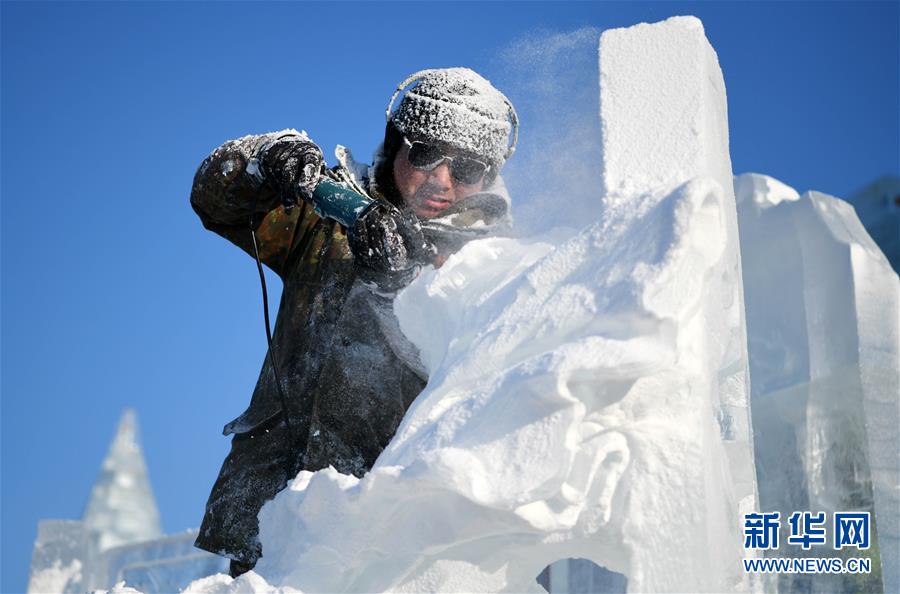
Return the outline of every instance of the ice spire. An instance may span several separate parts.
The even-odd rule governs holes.
[[[133,409],[126,409],[120,420],[116,434],[103,463],[100,475],[94,486],[83,516],[84,523],[92,532],[100,551],[119,545],[158,537],[162,534],[159,513],[151,487],[139,442],[136,414]]]

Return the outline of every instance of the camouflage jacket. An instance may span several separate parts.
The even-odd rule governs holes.
[[[425,385],[426,377],[413,346],[403,337],[392,311],[392,298],[375,293],[357,279],[345,232],[338,223],[318,217],[309,204],[302,204],[285,213],[276,191],[262,179],[255,156],[272,139],[298,133],[286,131],[231,140],[212,152],[196,171],[190,202],[205,226],[253,255],[249,221],[254,218],[261,261],[281,277],[284,287],[273,335],[273,346],[287,401],[289,415],[303,469],[315,470],[331,465],[341,472],[362,477],[391,439],[407,408]],[[454,251],[471,239],[500,232],[509,226],[509,199],[499,177],[492,186],[441,217],[422,226],[425,233],[444,253]],[[266,357],[248,409],[224,427],[225,435],[247,433],[281,413],[281,401],[269,361]],[[357,164],[342,146],[336,152],[340,164],[331,171],[331,176],[349,176],[374,198],[385,200],[374,183],[374,167]]]

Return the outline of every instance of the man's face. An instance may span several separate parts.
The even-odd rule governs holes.
[[[394,160],[393,169],[395,183],[406,205],[412,208],[419,218],[427,219],[439,217],[454,204],[482,190],[483,180],[473,184],[463,184],[452,177],[450,171],[450,162],[445,160],[432,170],[418,169],[411,165],[408,158],[409,145],[404,143]],[[454,151],[448,150],[445,155],[454,157]]]

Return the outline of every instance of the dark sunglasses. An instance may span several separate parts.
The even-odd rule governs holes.
[[[482,181],[486,173],[490,170],[490,165],[476,159],[462,156],[447,156],[439,146],[419,141],[411,142],[404,136],[404,141],[408,147],[408,161],[414,167],[421,170],[429,171],[433,170],[446,160],[450,162],[450,173],[454,180],[463,184],[471,185]]]

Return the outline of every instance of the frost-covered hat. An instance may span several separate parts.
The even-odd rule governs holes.
[[[517,140],[518,122],[516,112],[508,99],[487,80],[468,68],[426,69],[412,74],[399,85],[393,94],[385,116],[399,131],[412,140],[441,142],[482,157],[499,166],[513,154]],[[392,113],[392,108],[398,94],[409,84],[417,83],[406,92],[397,110]]]

